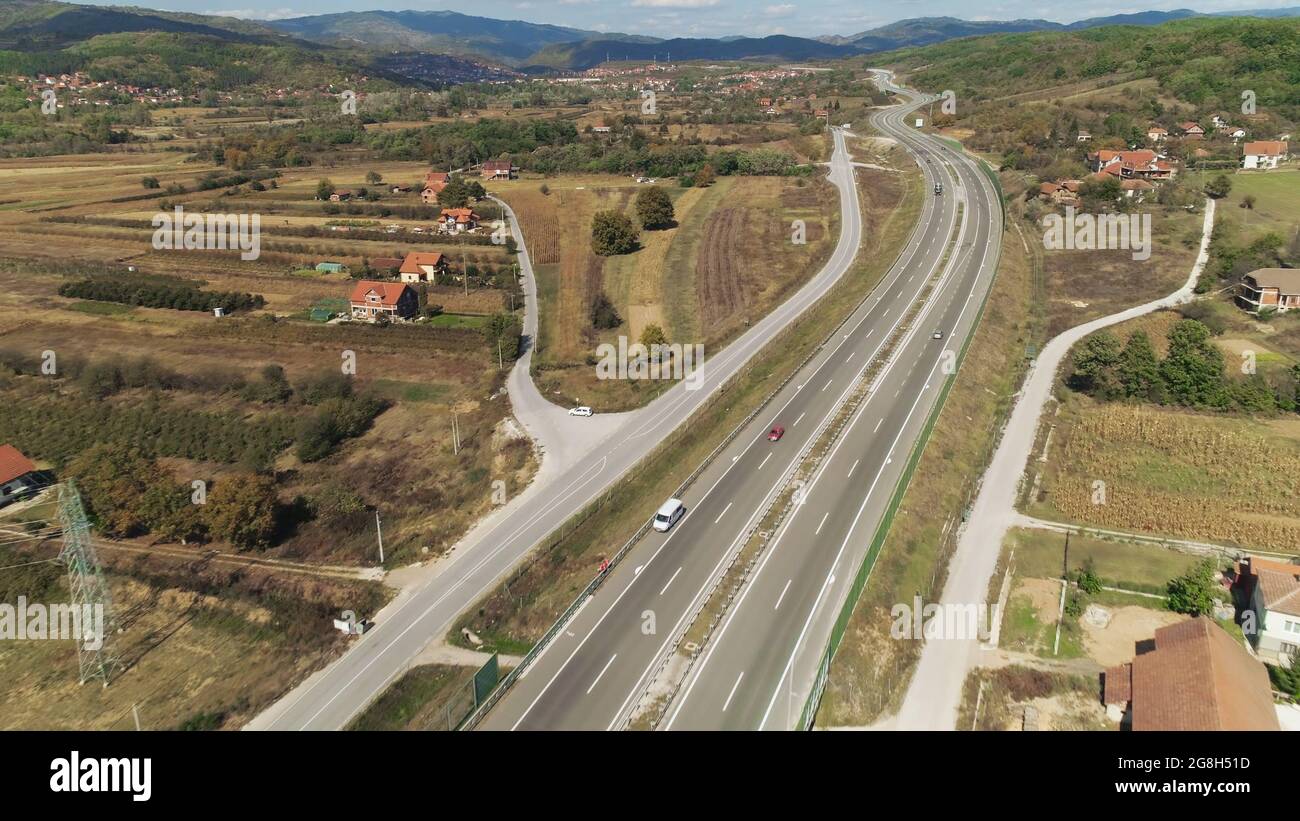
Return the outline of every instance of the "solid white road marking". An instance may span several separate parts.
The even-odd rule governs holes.
[[[590,694],[594,688],[617,657],[617,652],[610,659],[592,683],[586,692]]]

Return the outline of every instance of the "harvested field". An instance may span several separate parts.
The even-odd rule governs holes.
[[[1079,523],[1264,549],[1300,553],[1300,438],[1274,426],[1239,418],[1232,419],[1162,408],[1102,405],[1080,398],[1077,409],[1063,417],[1039,499],[1048,513]],[[1094,504],[1094,483],[1104,481],[1104,504]]]

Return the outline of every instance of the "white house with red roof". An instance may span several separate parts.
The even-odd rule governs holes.
[[[458,208],[442,209],[440,213],[440,231],[447,233],[459,233],[476,230],[480,217],[470,208]]]
[[[1289,158],[1287,141],[1253,141],[1243,144],[1243,152],[1242,167],[1246,169],[1275,169]]]
[[[390,319],[409,319],[417,314],[419,298],[415,291],[403,282],[388,282],[361,280],[355,284],[350,297],[350,307],[353,318],[374,320],[385,316]]]
[[[1249,610],[1253,615],[1253,629],[1247,634],[1258,655],[1264,660],[1275,663],[1285,663],[1300,654],[1300,565],[1248,556],[1238,564],[1238,576]]]
[[[437,275],[446,271],[446,258],[441,252],[414,252],[406,255],[399,269],[399,279],[405,283],[436,282]]]

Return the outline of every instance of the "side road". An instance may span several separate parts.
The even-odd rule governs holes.
[[[849,268],[861,245],[862,228],[855,177],[843,133],[833,129],[834,150],[827,179],[837,188],[842,219],[838,244],[823,268],[792,296],[705,363],[698,371],[699,380],[676,384],[644,408],[623,415],[627,421],[601,434],[595,426],[583,428],[592,447],[572,458],[558,432],[548,443],[543,432],[541,445],[565,452],[563,471],[544,466],[529,488],[480,522],[440,562],[403,572],[411,580],[375,619],[375,628],[357,640],[345,654],[296,688],[248,724],[249,729],[334,729],[343,727],[407,667],[426,645],[441,638],[455,618],[488,591],[534,548],[565,521],[600,496],[693,415],[760,350],[829,291]],[[526,395],[527,386],[520,386],[525,404],[544,398]],[[542,426],[552,417],[524,412],[530,421],[540,417]],[[574,422],[599,422],[598,416]]]
[[[979,493],[961,533],[941,599],[944,604],[985,603],[986,595],[1007,531],[1016,521],[1015,499],[1033,447],[1040,416],[1052,392],[1061,362],[1075,343],[1098,330],[1159,310],[1174,307],[1192,299],[1196,282],[1207,261],[1216,203],[1207,199],[1199,253],[1184,285],[1169,296],[1070,328],[1050,341],[1032,366],[992,460],[981,481]],[[880,721],[879,728],[913,730],[954,729],[965,678],[984,646],[976,640],[946,640],[927,642],[897,717]]]

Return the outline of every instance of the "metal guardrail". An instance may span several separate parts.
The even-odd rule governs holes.
[[[737,541],[733,553],[727,558],[726,565],[717,573],[704,596],[700,597],[684,621],[685,627],[657,661],[655,673],[648,678],[644,687],[621,722],[620,729],[626,728],[641,701],[681,646],[681,642],[712,599],[744,552],[744,548],[765,523],[777,502],[783,498],[799,474],[811,463],[814,470],[860,405],[866,392],[859,380],[823,420],[788,467],[751,526]],[[704,646],[740,591],[748,581],[749,575],[767,546],[766,540],[750,561],[730,592],[724,606],[714,617],[706,629],[700,649]],[[693,667],[696,656],[693,652],[689,663],[685,666],[654,722],[656,727]],[[779,512],[767,532],[774,535],[797,502],[792,497]],[[813,451],[824,441],[827,445],[814,457]],[[870,382],[876,373],[862,375]],[[887,358],[893,351],[886,351]]]
[[[654,522],[651,516],[619,549],[600,572],[575,599],[521,661],[459,726],[457,730],[472,730],[506,693],[568,623],[589,597],[593,595],[616,565],[648,531]],[[757,406],[739,422],[690,475],[674,490],[673,497],[679,497],[711,465],[716,458],[771,402],[842,330],[873,296],[877,288],[888,279],[888,272],[859,302]],[[692,415],[697,416],[712,409],[729,387],[751,371],[761,352],[794,332],[793,324],[784,329],[750,358],[749,363],[718,388],[713,398]],[[563,524],[556,530],[570,532],[593,514],[612,495],[612,488],[599,499],[595,500],[569,520],[573,525]],[[841,283],[837,282],[815,302],[797,316],[795,323],[806,316],[821,302],[832,295]],[[919,219],[903,248],[909,247],[921,229]],[[656,458],[668,442],[641,461]],[[690,428],[689,423],[678,427],[678,431]]]
[[[944,406],[981,321],[993,288],[992,282],[980,302],[971,333],[964,341],[956,360],[957,367],[944,381],[939,398],[927,419],[921,435],[911,449],[906,465],[895,486],[889,502],[834,624],[818,669],[818,673],[800,716],[798,729],[806,730],[811,729],[828,680],[830,665],[842,641],[850,619],[881,550],[914,473]],[[1000,262],[1001,248],[999,243],[999,258],[994,263],[995,269]]]

